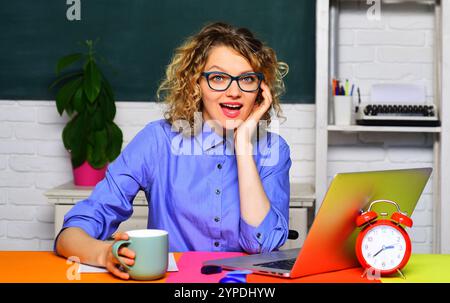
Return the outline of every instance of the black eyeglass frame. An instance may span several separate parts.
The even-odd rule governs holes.
[[[231,85],[233,81],[236,81],[241,91],[248,92],[255,92],[259,90],[260,88],[261,83],[264,79],[264,75],[262,73],[258,72],[245,73],[238,76],[233,76],[227,73],[223,72],[218,72],[213,71],[209,72],[202,72],[202,76],[204,76],[210,88],[215,91],[226,91]],[[209,76],[212,74],[220,75],[224,75],[229,76],[231,80],[226,88],[222,89],[216,89],[211,86],[209,82]],[[241,87],[238,80],[246,76],[254,76],[252,75],[256,75],[259,81],[258,86],[255,90],[246,90]]]

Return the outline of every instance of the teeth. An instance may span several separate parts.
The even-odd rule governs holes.
[[[240,105],[236,105],[222,104],[223,106],[233,109],[238,109],[242,106]]]

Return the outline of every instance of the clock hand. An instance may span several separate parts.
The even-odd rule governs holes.
[[[384,250],[385,250],[385,246],[383,244],[383,246],[378,252],[373,255],[373,257],[375,257]]]
[[[391,249],[395,248],[395,244],[393,245],[385,246],[383,245],[381,249],[372,256],[375,257],[378,255],[378,254],[387,249]]]

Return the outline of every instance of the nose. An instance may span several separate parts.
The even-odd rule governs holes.
[[[234,82],[233,80],[230,86],[227,90],[226,92],[227,96],[237,98],[235,97],[240,97],[242,92],[241,91],[236,80]]]

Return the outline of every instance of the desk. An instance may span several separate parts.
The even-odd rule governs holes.
[[[74,265],[66,262],[66,259],[56,256],[53,252],[27,251],[22,252],[10,251],[0,251],[0,283],[131,283],[142,283],[131,280],[127,281],[121,280],[108,273],[80,273],[80,280],[69,280],[66,273],[72,269]],[[253,283],[293,283],[344,282],[360,283],[377,282],[389,283],[408,282],[450,282],[450,255],[437,255],[413,254],[404,272],[406,280],[397,277],[381,278],[381,280],[369,280],[361,277],[362,269],[356,268],[295,279],[285,279],[252,274],[248,276],[247,281]],[[185,253],[173,253],[179,268],[179,272],[169,273],[162,279],[148,282],[153,283],[162,283],[195,282],[199,283],[206,282],[217,282],[225,275],[227,271],[217,274],[205,276],[200,273],[201,263],[205,260],[210,259],[243,255],[243,253],[215,253],[189,252]]]

